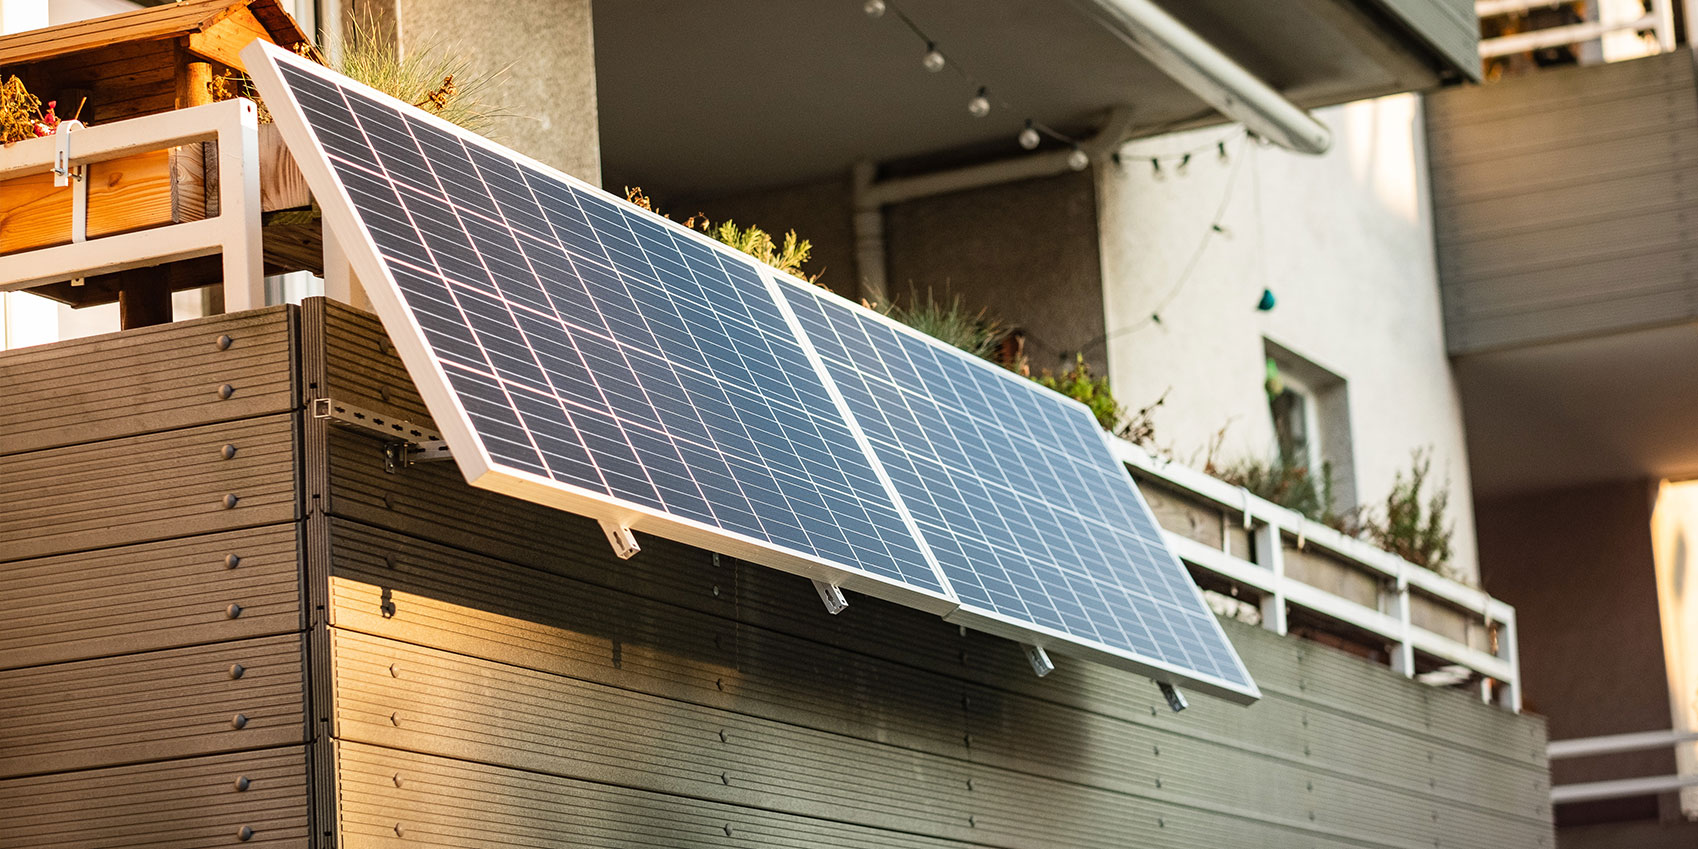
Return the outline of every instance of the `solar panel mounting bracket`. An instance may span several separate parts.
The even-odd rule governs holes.
[[[1033,671],[1037,677],[1044,677],[1054,671],[1056,667],[1043,647],[1033,644],[1022,644],[1027,658],[1032,667]]]
[[[839,614],[849,606],[847,599],[839,586],[821,580],[814,580],[813,584],[828,612],[833,615]]]
[[[1188,702],[1182,693],[1172,684],[1165,682],[1157,682],[1163,696],[1171,710],[1176,713],[1185,710],[1188,706]]]
[[[310,408],[313,418],[327,419],[331,424],[365,432],[382,437],[386,441],[383,449],[386,472],[393,473],[414,463],[452,459],[452,454],[443,438],[433,430],[410,422],[326,397],[312,400]]]
[[[618,522],[607,520],[600,520],[599,524],[613,548],[614,552],[618,558],[623,560],[630,559],[641,551],[641,547],[638,543],[631,529]]]

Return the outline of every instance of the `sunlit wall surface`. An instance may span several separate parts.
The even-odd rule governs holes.
[[[1665,656],[1669,684],[1670,712],[1676,730],[1698,731],[1698,480],[1661,483],[1652,519],[1652,532]],[[1681,775],[1698,774],[1698,743],[1677,746],[1677,765]],[[1681,801],[1683,812],[1689,818],[1698,817],[1698,786],[1682,790]]]

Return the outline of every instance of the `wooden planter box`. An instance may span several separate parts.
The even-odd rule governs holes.
[[[202,145],[186,145],[177,148],[138,154],[88,165],[87,237],[92,238],[170,224],[199,220],[208,215],[208,197]],[[54,175],[45,172],[0,181],[0,255],[71,243],[72,187],[54,187]]]
[[[201,219],[218,213],[216,171],[209,182],[205,163],[216,148],[209,145],[189,145],[94,163],[89,166],[87,237],[92,238]],[[71,239],[72,187],[54,187],[52,174],[46,172],[0,181],[0,255],[69,243]],[[261,209],[266,212],[307,206],[311,201],[302,176],[273,125],[260,126]]]

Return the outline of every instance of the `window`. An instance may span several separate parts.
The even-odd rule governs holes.
[[[1270,410],[1273,421],[1279,458],[1287,466],[1308,468],[1317,465],[1321,455],[1317,431],[1314,392],[1288,371],[1279,369],[1276,359],[1268,358],[1269,379],[1268,390]]]
[[[1329,471],[1335,510],[1346,510],[1356,505],[1356,494],[1347,384],[1343,377],[1296,354],[1286,347],[1270,340],[1264,340],[1267,375],[1266,387],[1278,458],[1284,466],[1304,468],[1319,476],[1323,469]]]

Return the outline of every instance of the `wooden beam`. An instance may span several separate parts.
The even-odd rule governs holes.
[[[130,270],[122,274],[119,295],[120,324],[123,330],[169,323],[173,320],[171,288],[168,276],[163,268],[156,267]]]

